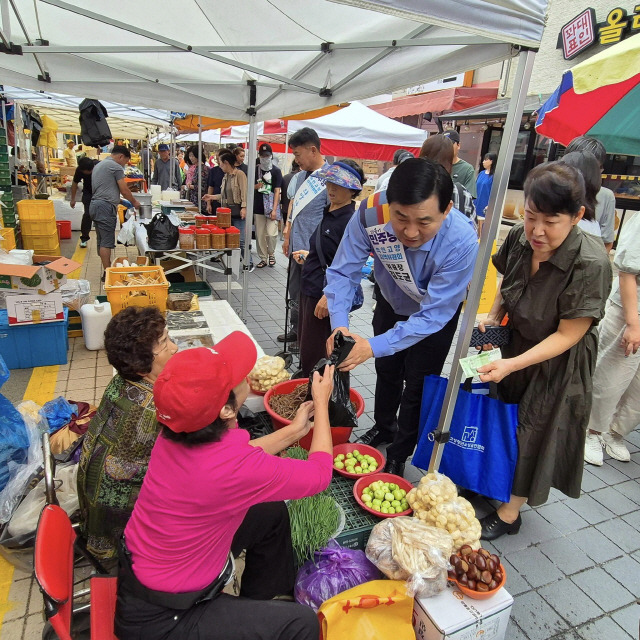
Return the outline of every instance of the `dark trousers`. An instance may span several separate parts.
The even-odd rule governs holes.
[[[298,341],[300,348],[300,366],[302,373],[301,377],[308,377],[311,370],[321,358],[327,358],[326,343],[331,334],[330,316],[319,320],[314,314],[315,309],[319,299],[300,293],[299,318],[297,327]]]
[[[84,211],[81,223],[81,233],[80,240],[83,242],[88,242],[92,225],[92,221],[89,212],[89,206],[90,202],[83,202]]]
[[[387,458],[404,462],[412,453],[417,443],[424,376],[430,375],[440,375],[442,370],[456,330],[461,308],[461,304],[453,317],[441,330],[425,338],[409,348],[389,356],[376,358],[375,363],[377,378],[376,382],[374,415],[375,425],[378,429],[393,433],[393,441],[386,451]],[[406,320],[406,316],[397,315],[382,294],[377,284],[375,288],[377,301],[372,323],[375,336],[384,333],[390,329],[398,322]]]
[[[258,504],[250,509],[234,537],[231,550],[235,555],[246,549],[245,568],[242,577],[241,593],[239,597],[222,593],[210,600],[198,604],[187,610],[177,610],[150,604],[132,594],[125,581],[119,579],[115,631],[120,640],[317,640],[319,633],[318,619],[312,609],[296,603],[270,600],[273,596],[292,593],[295,577],[288,511],[283,502]]]
[[[302,265],[299,265],[295,260],[291,259],[289,264],[288,279],[288,283],[289,287],[288,291],[289,295],[288,302],[290,306],[289,317],[290,326],[295,330],[298,326],[299,322],[299,303],[302,269]],[[288,331],[288,327],[284,330]]]

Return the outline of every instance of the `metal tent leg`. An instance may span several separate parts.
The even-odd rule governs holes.
[[[519,55],[519,61],[514,84],[517,92],[511,98],[498,157],[497,165],[486,218],[482,231],[479,249],[469,292],[456,345],[452,368],[448,382],[437,431],[446,434],[449,430],[462,377],[462,371],[458,361],[466,355],[474,326],[481,295],[494,242],[498,236],[501,214],[505,202],[509,179],[510,169],[519,129],[535,56],[535,52],[531,50],[522,50]],[[429,471],[438,470],[441,460],[444,444],[436,439],[429,465]]]

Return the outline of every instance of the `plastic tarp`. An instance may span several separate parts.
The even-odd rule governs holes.
[[[249,103],[248,81],[255,81],[258,118],[268,120],[420,84],[500,61],[514,54],[513,43],[539,47],[548,0],[433,0],[427,3],[417,0],[388,3],[376,2],[346,4],[322,0],[282,0],[275,4],[267,0],[248,0],[226,3],[213,0],[183,0],[179,6],[168,0],[117,0],[98,4],[77,0],[14,0],[32,42],[41,37],[49,44],[27,46],[14,15],[12,19],[12,41],[23,45],[23,55],[0,55],[0,73],[5,84],[97,99],[151,107],[232,120],[246,120]],[[188,16],[188,30],[180,29],[180,18]]]
[[[404,148],[417,154],[427,135],[426,131],[400,123],[382,115],[370,108],[358,102],[354,102],[347,107],[334,113],[311,120],[289,120],[286,124],[289,135],[305,127],[311,127],[317,132],[321,140],[322,152],[326,155],[342,156],[375,160],[392,160],[395,149]],[[284,140],[284,133],[270,134],[268,123],[258,123],[258,140],[282,144]],[[229,137],[222,136],[222,141],[248,139],[249,131],[248,125],[232,127]],[[281,150],[275,146],[273,150]]]
[[[73,96],[20,88],[5,85],[3,92],[8,99],[17,101],[22,105],[34,108],[43,118],[43,125],[45,116],[55,120],[58,132],[70,134],[80,134],[79,114],[78,106],[84,99]],[[158,110],[118,103],[102,101],[109,115],[108,122],[113,136],[120,138],[132,138],[143,139],[156,132],[156,129],[166,127],[170,121],[170,113],[166,110]],[[52,147],[57,148],[57,141]]]

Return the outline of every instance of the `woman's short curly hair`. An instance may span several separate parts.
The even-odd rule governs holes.
[[[166,325],[164,317],[156,307],[139,307],[134,306],[125,308],[111,319],[105,331],[105,347],[109,362],[117,371],[120,376],[131,381],[138,381],[147,373],[151,371],[154,358],[153,349],[162,336]]]

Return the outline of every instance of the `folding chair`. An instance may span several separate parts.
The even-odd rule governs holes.
[[[47,621],[60,640],[77,640],[76,630],[82,626],[74,623],[73,597],[74,559],[74,546],[76,535],[69,518],[63,509],[55,504],[47,504],[42,511],[37,527],[34,551],[35,576],[44,598],[44,610]],[[117,577],[100,575],[90,577],[90,635],[86,636],[92,640],[117,640],[113,630],[115,613]],[[44,629],[43,638],[47,636],[48,630]]]

